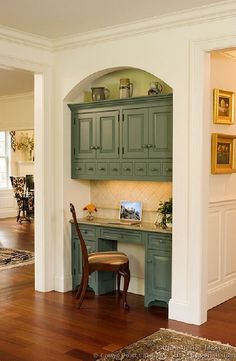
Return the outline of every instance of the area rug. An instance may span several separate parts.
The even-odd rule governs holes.
[[[107,355],[101,355],[96,360],[105,361],[163,361],[187,361],[192,360],[197,361],[201,360],[202,361],[236,361],[236,348],[216,341],[210,341],[206,339],[192,336],[183,333],[161,328],[159,331],[122,349]]]
[[[16,267],[23,266],[25,265],[34,263],[34,253],[29,251],[23,250],[14,249],[6,248],[0,248],[0,271],[3,270]]]

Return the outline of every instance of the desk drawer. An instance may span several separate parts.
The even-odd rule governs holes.
[[[85,240],[95,240],[96,238],[96,232],[95,228],[89,227],[85,225],[79,225],[81,232]]]
[[[101,238],[115,240],[130,243],[142,244],[143,242],[141,234],[141,232],[137,231],[131,231],[120,229],[114,229],[102,228],[101,231]]]
[[[148,234],[148,248],[151,249],[155,249],[164,250],[168,251],[172,249],[172,242],[171,237],[165,234],[161,235],[161,234],[156,235],[152,233],[153,234],[149,233],[151,234]]]

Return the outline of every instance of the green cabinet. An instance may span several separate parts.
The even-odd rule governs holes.
[[[75,179],[134,179],[139,180],[172,181],[172,95],[161,95],[152,97],[142,97],[102,101],[90,103],[70,104],[71,114],[71,153],[72,157],[71,168],[71,176]]]
[[[72,157],[74,161],[78,159],[116,159],[119,155],[119,134],[118,111],[106,111],[108,112],[88,113],[75,113],[73,117],[72,126]]]
[[[171,296],[171,249],[172,245],[171,240],[171,236],[164,234],[146,233],[146,249],[145,258],[146,262],[145,273],[145,306],[147,307],[153,304],[159,304],[163,303],[167,304]]]
[[[171,259],[172,247],[171,234],[159,232],[152,232],[122,228],[105,227],[104,225],[96,225],[80,224],[81,231],[85,240],[88,252],[103,251],[113,251],[117,250],[117,243],[120,242],[130,244],[136,244],[145,246],[145,292],[144,303],[145,307],[156,304],[167,307],[171,294]],[[96,295],[112,292],[116,287],[116,281],[115,274],[111,272],[95,272],[90,277],[89,282],[89,286],[94,290]],[[73,224],[72,225],[72,288],[76,289],[80,282],[82,274],[82,258],[80,246]]]

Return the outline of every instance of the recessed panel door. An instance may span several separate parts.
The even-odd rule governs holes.
[[[127,159],[147,158],[148,154],[148,149],[149,145],[148,140],[148,109],[144,108],[139,109],[127,109],[123,110],[123,130],[122,134],[123,141],[122,158]]]
[[[161,158],[172,157],[172,108],[169,106],[165,106],[161,107],[154,107],[150,109],[149,124],[149,141],[150,145],[149,152],[149,158]]]
[[[97,158],[100,159],[117,159],[119,156],[119,124],[118,117],[119,111],[109,111],[111,112],[97,113],[96,125],[97,131],[97,142],[96,140]]]
[[[75,159],[84,159],[95,158],[96,151],[95,126],[95,114],[78,114],[74,119],[74,125],[72,128],[72,144],[74,144],[74,149],[72,149],[72,154]]]

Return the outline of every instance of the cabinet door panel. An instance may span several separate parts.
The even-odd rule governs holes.
[[[122,156],[124,159],[133,158],[147,158],[148,154],[148,109],[144,108],[139,109],[127,109],[123,110],[123,143]]]
[[[95,158],[95,115],[91,114],[81,114],[83,115],[78,114],[74,119],[74,127],[72,127],[72,144],[74,144],[74,159],[82,159]]]
[[[171,252],[165,252],[154,250],[148,250],[147,261],[147,293],[152,296],[159,300],[164,301],[168,301],[170,297],[171,293]]]
[[[118,149],[119,145],[119,126],[118,117],[119,111],[114,111],[112,112],[97,113],[97,158],[101,159],[104,158],[115,159],[119,157],[119,153]]]
[[[172,157],[172,111],[171,107],[155,107],[150,109],[149,126],[149,141],[151,146],[149,150],[149,158],[159,158]]]

